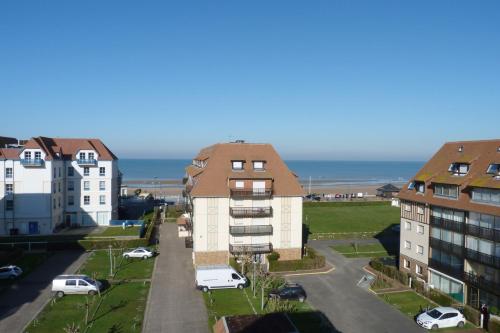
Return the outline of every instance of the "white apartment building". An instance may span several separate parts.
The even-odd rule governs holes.
[[[110,219],[116,219],[118,215],[118,198],[121,179],[116,156],[98,139],[71,139],[35,137],[20,145],[0,141],[0,235],[7,235],[13,232],[20,234],[51,234],[55,228],[74,224],[82,226],[108,225]]]
[[[273,251],[280,253],[280,259],[300,259],[302,255],[302,201],[303,191],[296,177],[288,168],[270,144],[254,144],[238,142],[218,144],[202,149],[191,165],[186,168],[186,193],[192,224],[193,252],[193,261],[194,265],[207,264],[227,264],[230,257],[245,254],[254,254],[262,260],[264,255]]]

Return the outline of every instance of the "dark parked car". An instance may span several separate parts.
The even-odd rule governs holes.
[[[271,291],[269,294],[269,298],[274,298],[282,300],[298,300],[303,303],[307,296],[305,290],[300,285],[296,284],[288,284],[276,290]]]

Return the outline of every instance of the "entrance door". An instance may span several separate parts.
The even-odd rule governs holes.
[[[106,212],[98,212],[97,215],[97,221],[98,225],[109,225],[109,214]]]
[[[29,234],[39,234],[39,231],[38,222],[29,222]]]

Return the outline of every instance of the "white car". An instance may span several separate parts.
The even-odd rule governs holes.
[[[458,310],[454,308],[450,307],[437,307],[429,311],[425,312],[417,316],[416,323],[424,328],[435,330],[435,329],[451,327],[464,327],[466,320],[462,313]]]
[[[126,252],[123,253],[123,257],[126,259],[131,258],[140,258],[147,259],[153,257],[154,253],[148,249],[146,248],[140,247],[133,250]]]
[[[67,294],[83,294],[94,295],[98,293],[102,289],[103,285],[98,281],[91,279],[85,275],[59,275],[53,280],[52,285],[52,290],[58,298],[60,298]]]
[[[21,269],[21,268],[18,267],[13,265],[8,266],[0,267],[0,279],[14,279],[18,277],[23,273]]]

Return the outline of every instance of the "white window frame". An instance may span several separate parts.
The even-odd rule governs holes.
[[[5,193],[8,194],[12,194],[14,191],[13,184],[5,184]]]
[[[411,222],[407,221],[405,221],[405,230],[411,231],[410,230],[412,229],[411,224]]]
[[[417,245],[416,249],[416,253],[422,255],[423,255],[424,251],[424,247],[420,245]]]
[[[238,189],[243,189],[244,187],[245,182],[243,181],[235,181],[235,188]]]
[[[411,241],[405,240],[404,245],[405,249],[406,249],[410,250],[411,248]]]
[[[253,169],[257,171],[262,171],[266,168],[264,166],[265,162],[263,161],[255,160],[257,161],[253,161]]]
[[[90,197],[91,196],[88,195],[84,196],[84,198],[83,202],[85,206],[90,205]]]
[[[13,168],[7,167],[6,170],[6,174],[5,178],[13,178]]]
[[[90,191],[90,181],[84,181],[83,188],[84,191]]]
[[[106,174],[106,168],[104,167],[100,167],[99,170],[99,176],[105,176]]]
[[[244,161],[238,160],[234,160],[236,161],[232,161],[232,170],[237,170],[237,171],[245,169],[244,168]]]
[[[104,181],[99,181],[99,190],[101,191],[105,191],[106,189],[106,182]]]
[[[84,176],[89,176],[90,174],[90,168],[88,167],[84,167],[83,170]]]
[[[407,269],[411,269],[411,262],[409,260],[405,259],[404,260],[404,268]]]
[[[422,215],[424,214],[424,208],[423,208],[419,206],[417,208],[417,214]]]
[[[424,225],[422,225],[418,224],[416,230],[417,234],[424,234],[425,230],[424,232],[425,228]]]
[[[416,264],[416,268],[415,270],[417,275],[422,275],[423,271],[423,270],[422,266],[418,265],[419,264]]]
[[[105,205],[106,203],[106,196],[104,195],[100,195],[99,198],[99,204],[101,205]]]

